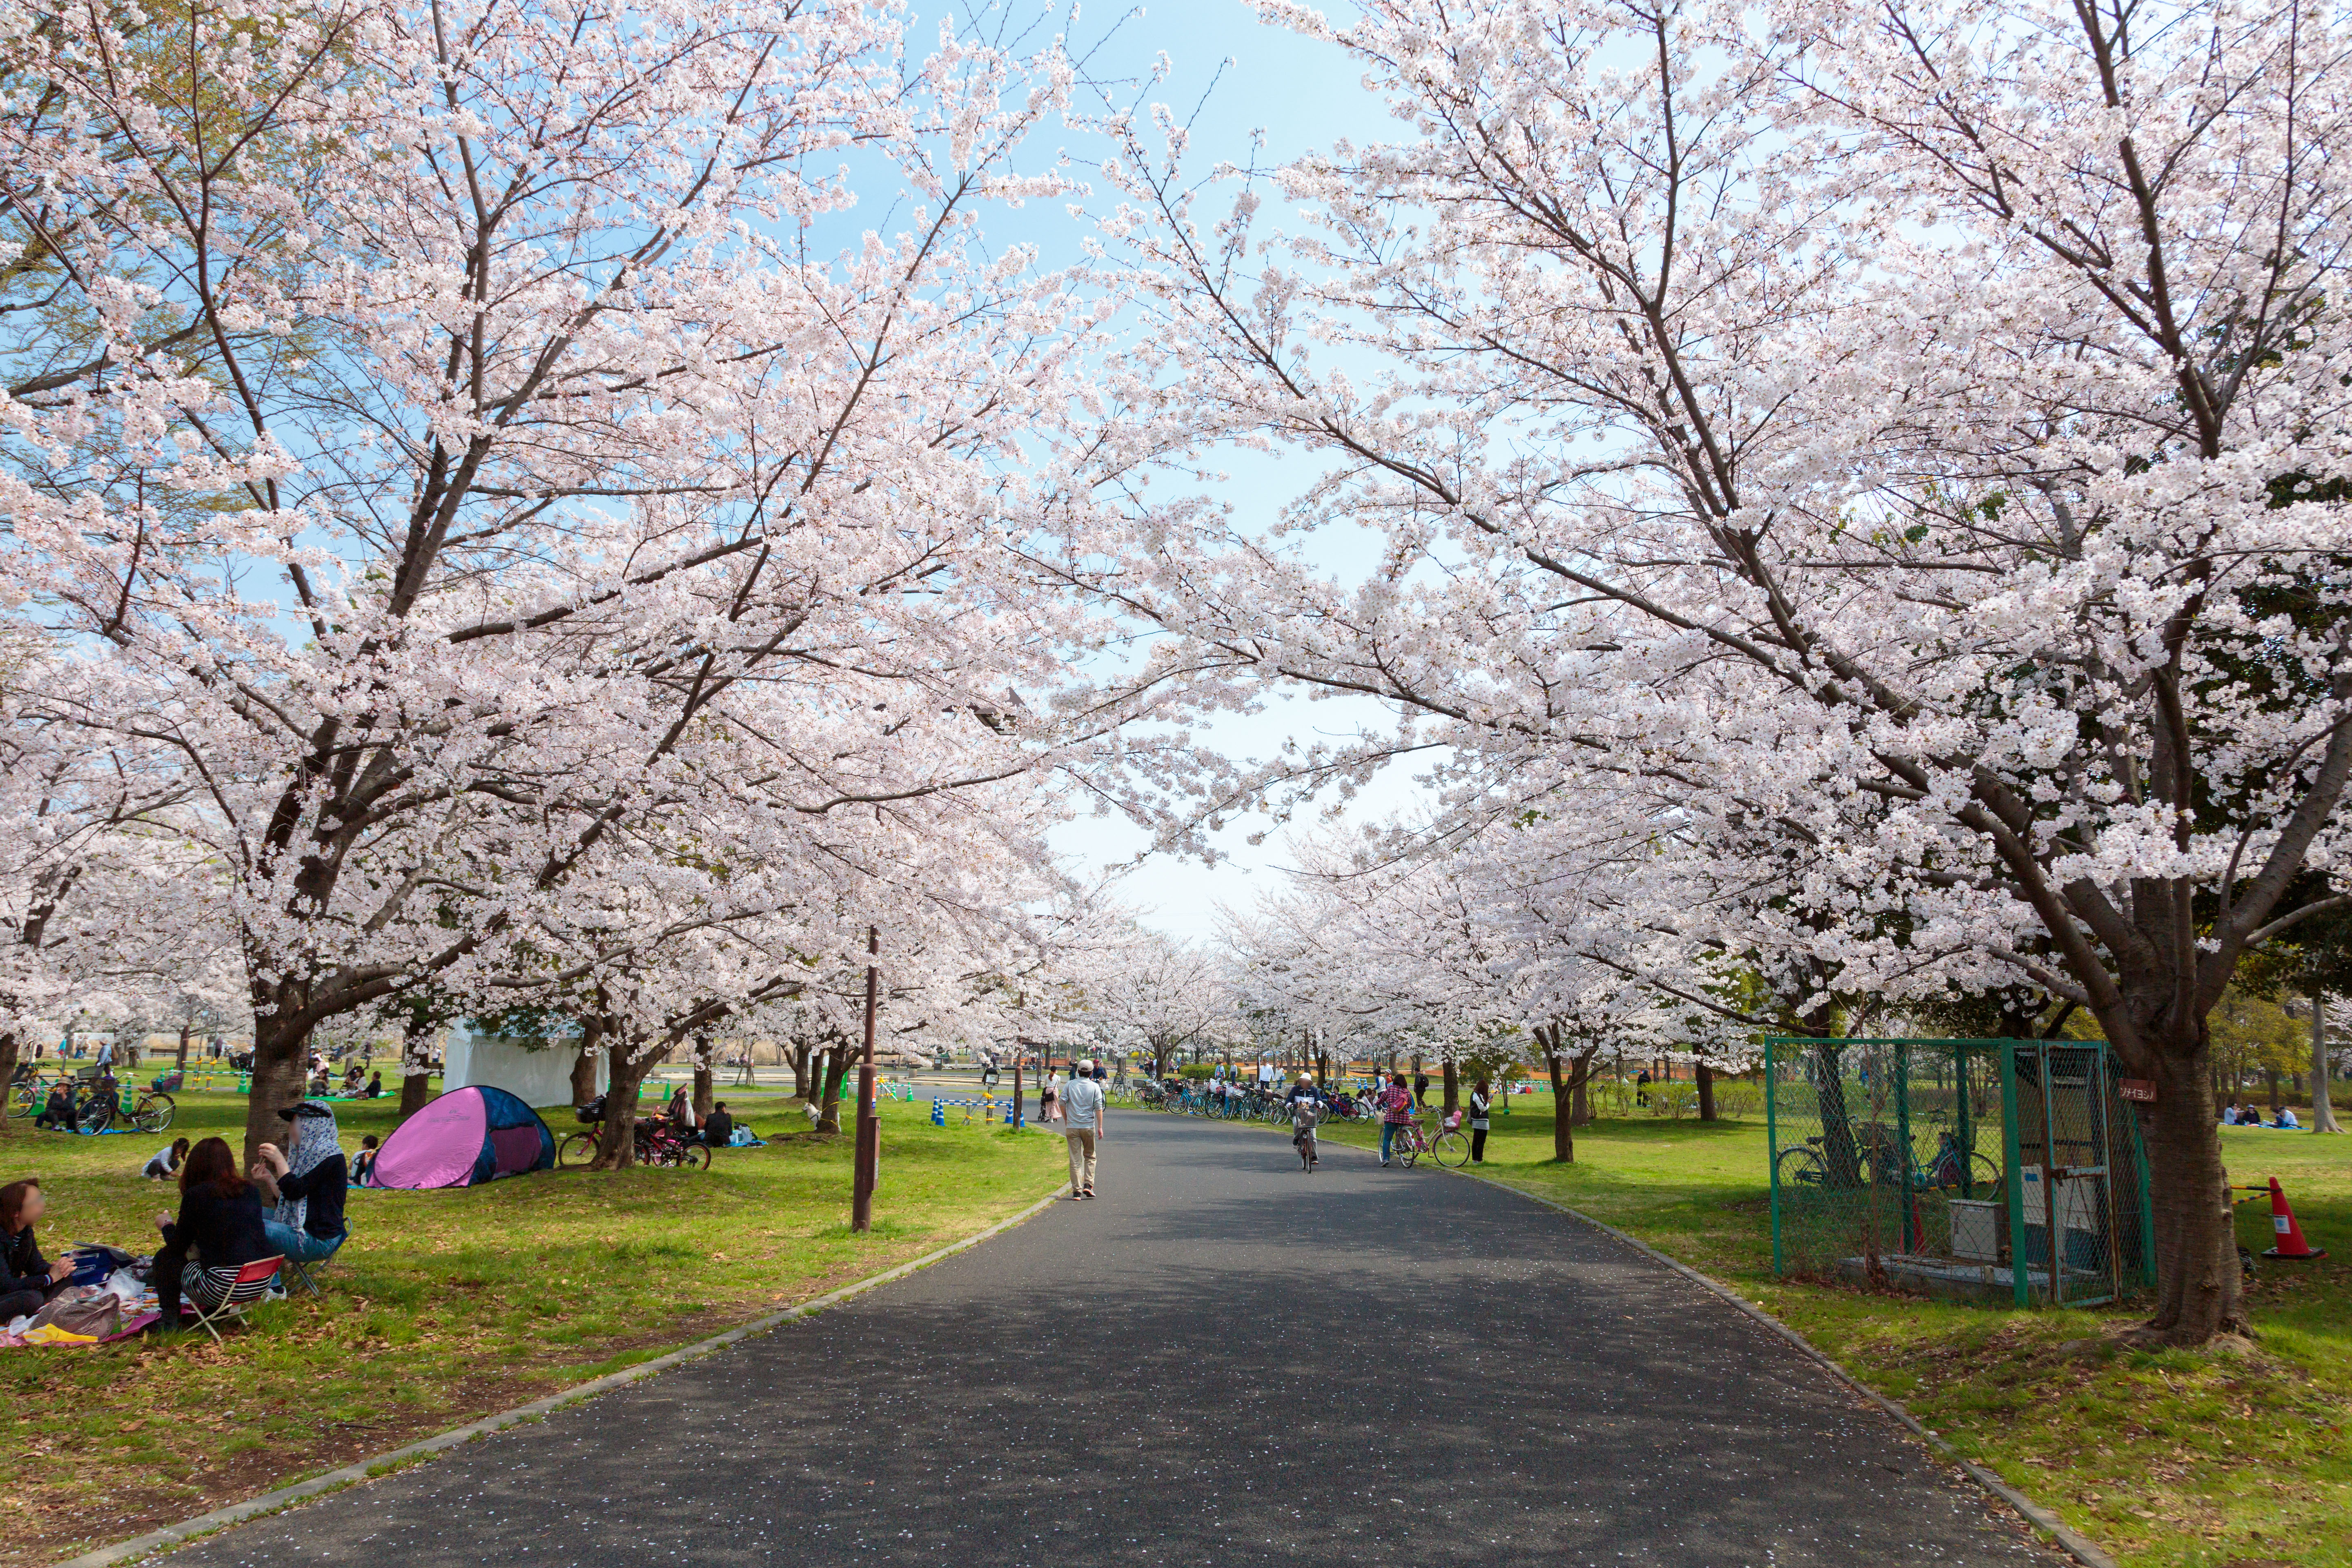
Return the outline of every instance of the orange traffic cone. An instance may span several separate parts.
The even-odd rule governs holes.
[[[2279,1237],[2279,1244],[2264,1252],[2263,1257],[2291,1260],[2309,1260],[2326,1257],[2325,1249],[2311,1248],[2304,1237],[2277,1178],[2273,1177],[2269,1180],[2274,1234]]]

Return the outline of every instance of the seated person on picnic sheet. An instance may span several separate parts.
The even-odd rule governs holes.
[[[733,1132],[734,1121],[724,1102],[716,1102],[711,1112],[705,1121],[702,1136],[704,1142],[711,1147],[726,1147]]]
[[[2284,1130],[2300,1130],[2300,1121],[2292,1107],[2281,1107],[2276,1113],[2275,1119],[2271,1125],[2275,1129]]]
[[[78,1125],[79,1110],[71,1086],[63,1080],[51,1085],[42,1109],[36,1119],[35,1125],[37,1130],[74,1130]]]
[[[376,1070],[371,1077],[363,1092],[363,1098],[374,1099],[382,1097],[383,1090],[381,1070]]]
[[[360,1152],[350,1161],[349,1180],[352,1184],[366,1185],[375,1162],[380,1141],[376,1134],[368,1134],[362,1137]]]
[[[347,1162],[340,1148],[339,1131],[331,1108],[315,1100],[305,1100],[279,1113],[292,1127],[287,1152],[267,1142],[258,1147],[262,1163],[255,1168],[251,1178],[275,1209],[262,1223],[271,1251],[308,1263],[331,1258],[346,1238],[345,1200],[348,1184]]]
[[[220,1300],[205,1272],[207,1268],[231,1268],[275,1254],[264,1230],[259,1192],[237,1174],[236,1156],[224,1138],[210,1137],[194,1143],[180,1173],[181,1205],[177,1218],[164,1213],[155,1215],[163,1244],[154,1257],[152,1283],[157,1294],[160,1329],[177,1330],[183,1294],[209,1308]]]
[[[142,1169],[142,1176],[152,1179],[170,1179],[176,1175],[191,1147],[191,1141],[184,1136],[151,1157]]]
[[[29,1178],[0,1186],[0,1325],[37,1311],[48,1299],[66,1287],[72,1272],[72,1263],[62,1259],[53,1264],[43,1259],[37,1247],[36,1228],[45,1211],[45,1198],[37,1180]]]

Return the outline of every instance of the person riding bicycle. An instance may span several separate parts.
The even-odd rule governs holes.
[[[1301,1155],[1306,1169],[1311,1173],[1320,1159],[1316,1128],[1323,1113],[1321,1101],[1314,1093],[1312,1076],[1302,1074],[1298,1084],[1295,1085],[1288,1104],[1294,1132],[1293,1144]]]
[[[1414,1120],[1415,1101],[1401,1070],[1391,1073],[1388,1086],[1380,1094],[1378,1102],[1383,1113],[1381,1144],[1381,1163],[1383,1167],[1391,1165],[1392,1143],[1400,1128],[1410,1125]]]

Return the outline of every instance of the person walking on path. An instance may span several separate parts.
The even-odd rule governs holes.
[[[1494,1097],[1483,1078],[1470,1086],[1470,1163],[1481,1166],[1486,1163],[1486,1112],[1494,1105]]]
[[[1098,1142],[1102,1133],[1106,1097],[1101,1084],[1092,1077],[1094,1063],[1089,1059],[1079,1064],[1080,1068],[1063,1089],[1064,1131],[1068,1147],[1072,1201],[1093,1198]]]
[[[1636,1107],[1645,1107],[1649,1104],[1648,1087],[1653,1080],[1652,1076],[1646,1068],[1638,1073],[1635,1080],[1636,1089]]]
[[[1417,1068],[1413,1081],[1412,1095],[1414,1104],[1418,1107],[1425,1108],[1427,1093],[1431,1081],[1425,1070]]]
[[[1410,1123],[1413,1119],[1414,1097],[1407,1088],[1402,1072],[1391,1072],[1388,1088],[1381,1094],[1380,1101],[1384,1114],[1381,1140],[1381,1163],[1384,1168],[1391,1164],[1391,1146],[1398,1129]]]

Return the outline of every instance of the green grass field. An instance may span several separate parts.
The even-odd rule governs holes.
[[[2310,1243],[2331,1253],[2317,1264],[2263,1264],[2252,1301],[2259,1343],[2251,1356],[2114,1352],[2102,1333],[2135,1321],[2130,1310],[2017,1312],[1780,1279],[1771,1275],[1766,1138],[1761,1119],[1707,1124],[1659,1118],[1612,1119],[1578,1130],[1573,1167],[1552,1162],[1550,1096],[1517,1097],[1508,1118],[1496,1116],[1483,1174],[1581,1210],[1702,1270],[1795,1328],[1869,1386],[1905,1403],[1924,1425],[2062,1517],[2131,1568],[2211,1568],[2274,1563],[2305,1568],[2352,1568],[2352,1137],[2231,1128],[2222,1130],[2233,1183],[2280,1177]],[[2273,1242],[2266,1202],[2240,1208],[2240,1238],[2259,1253]],[[1327,1129],[1337,1141],[1376,1146],[1378,1128]],[[1448,1179],[1423,1167],[1398,1179]]]
[[[934,1249],[1028,1206],[1055,1189],[1065,1165],[1061,1139],[994,1129],[932,1129],[923,1102],[884,1104],[884,1152],[872,1233],[850,1233],[850,1142],[797,1138],[758,1150],[718,1151],[710,1172],[640,1169],[615,1174],[560,1171],[437,1193],[352,1192],[352,1237],[327,1273],[327,1298],[264,1306],[220,1348],[201,1333],[98,1347],[0,1352],[17,1458],[0,1505],[0,1566],[41,1564],[282,1485],[646,1358]],[[81,1239],[152,1251],[155,1212],[176,1207],[176,1193],[135,1173],[163,1138],[37,1133],[18,1121],[0,1145],[0,1181],[38,1174],[50,1201],[41,1241],[48,1257]],[[197,1092],[183,1096],[173,1134],[240,1136],[243,1098]],[[798,1102],[729,1093],[729,1104],[767,1137],[806,1128]],[[388,1100],[338,1106],[347,1150],[393,1124]]]

